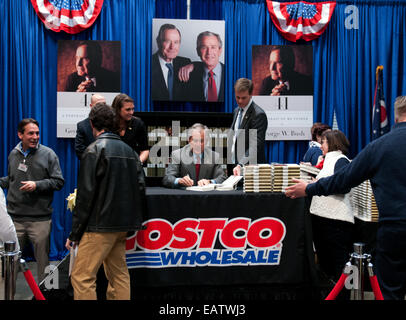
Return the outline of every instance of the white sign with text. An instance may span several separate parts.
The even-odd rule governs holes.
[[[313,124],[313,96],[253,96],[253,101],[265,111],[268,119],[268,128],[266,132],[266,140],[311,140],[311,135],[310,130]]]

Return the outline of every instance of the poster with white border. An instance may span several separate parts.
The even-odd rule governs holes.
[[[120,93],[121,86],[120,82],[121,76],[121,41],[75,40],[59,40],[58,45],[57,94],[57,138],[74,138],[76,135],[77,123],[88,117],[90,110],[90,104],[92,95],[96,93],[105,97],[106,103],[110,105],[118,93]]]
[[[311,135],[310,130],[313,124],[313,55],[312,46],[304,45],[261,45],[263,46],[252,46],[252,78],[254,86],[253,97],[253,101],[258,105],[266,112],[268,120],[268,128],[266,134],[266,140],[282,141],[285,140],[311,140]]]

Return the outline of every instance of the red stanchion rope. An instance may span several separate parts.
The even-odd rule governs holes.
[[[335,286],[325,300],[334,300],[341,291],[344,286],[345,282],[345,281],[348,276],[347,274],[343,273],[339,279]]]
[[[23,272],[23,273],[28,284],[36,300],[45,300],[45,299],[36,282],[35,281],[33,276],[30,270],[29,269]]]
[[[374,295],[377,301],[378,300],[384,300],[383,296],[380,289],[376,275],[372,276],[370,276],[370,280],[371,286],[373,290]]]

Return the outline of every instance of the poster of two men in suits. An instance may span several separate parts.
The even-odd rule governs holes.
[[[154,19],[153,19],[152,53],[151,66],[151,96],[153,101],[193,101],[224,102],[225,67],[224,59],[225,45],[225,22],[216,20],[207,21],[203,20]]]

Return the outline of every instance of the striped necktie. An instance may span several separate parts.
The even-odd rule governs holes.
[[[216,83],[214,77],[213,71],[209,71],[208,76],[209,74],[208,83],[208,101],[211,102],[216,102],[217,100],[217,92]]]
[[[166,63],[166,65],[168,69],[168,85],[169,99],[172,100],[173,98],[173,67],[171,63]]]

